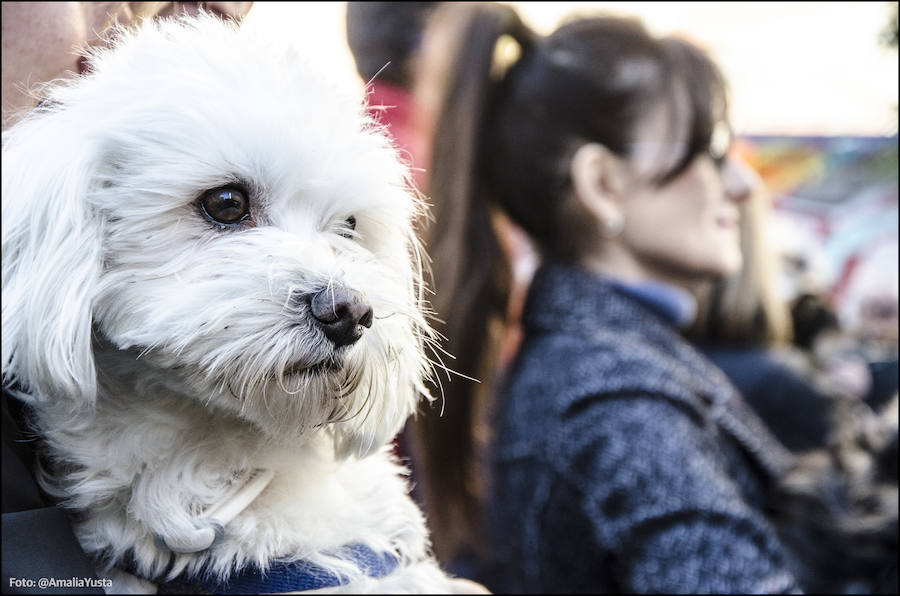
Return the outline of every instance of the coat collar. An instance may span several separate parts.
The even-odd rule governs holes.
[[[678,335],[673,326],[673,317],[660,304],[663,300],[660,292],[644,291],[593,273],[574,265],[551,261],[541,266],[535,274],[530,288],[523,318],[526,327],[536,332],[556,332],[561,331],[577,335],[593,335],[595,329],[606,329],[617,333],[638,334],[648,339],[671,344]]]

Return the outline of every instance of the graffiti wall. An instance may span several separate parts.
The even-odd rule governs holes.
[[[791,225],[791,230],[782,236],[782,242],[810,242],[831,297],[837,308],[847,299],[855,276],[865,268],[871,269],[877,263],[886,282],[896,284],[897,273],[896,250],[898,239],[898,137],[801,137],[747,136],[740,139],[737,146],[739,152],[759,173],[771,192],[776,214]]]

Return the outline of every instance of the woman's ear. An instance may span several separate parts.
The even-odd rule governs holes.
[[[621,227],[624,222],[623,201],[626,180],[625,163],[603,145],[596,143],[585,143],[575,152],[570,165],[575,198],[582,207],[596,219],[601,230],[606,229],[621,231]]]

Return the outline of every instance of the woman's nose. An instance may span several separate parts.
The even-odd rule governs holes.
[[[733,156],[728,156],[724,165],[722,176],[726,197],[737,204],[747,200],[755,189],[760,187],[763,183],[758,173],[754,170],[740,158]]]

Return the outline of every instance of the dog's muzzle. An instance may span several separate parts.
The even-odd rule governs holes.
[[[361,293],[343,286],[331,286],[311,296],[310,301],[311,312],[317,323],[329,340],[333,342],[336,348],[354,343],[363,335],[363,328],[371,328],[373,321],[373,311],[369,303]]]

